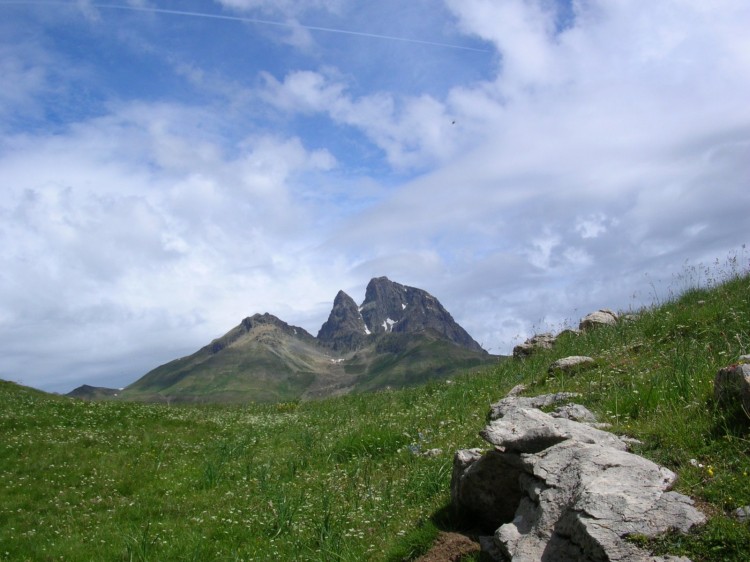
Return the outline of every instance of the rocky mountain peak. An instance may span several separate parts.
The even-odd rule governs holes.
[[[371,280],[367,285],[365,299],[361,307],[362,316],[371,333],[380,334],[394,331],[394,327],[403,319],[411,299],[409,293],[410,288],[391,281],[386,277],[378,277]]]
[[[366,288],[365,299],[360,307],[343,291],[339,292],[328,320],[321,329],[318,335],[319,340],[339,351],[354,350],[370,340],[384,334],[393,333],[406,334],[432,330],[458,345],[476,351],[482,351],[481,347],[452,317],[436,298],[423,290],[394,282],[383,276],[371,279]]]
[[[335,298],[332,310],[327,321],[322,326],[317,336],[319,341],[331,347],[337,351],[343,351],[355,349],[362,344],[370,333],[355,301],[344,291],[339,291]]]

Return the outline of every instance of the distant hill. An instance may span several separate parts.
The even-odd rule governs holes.
[[[122,389],[115,389],[103,387],[96,387],[84,384],[78,387],[72,391],[66,394],[66,396],[88,400],[109,399],[117,398]]]
[[[384,276],[369,281],[364,302],[359,306],[343,290],[337,294],[329,317],[315,337],[302,328],[290,325],[271,314],[256,314],[243,320],[239,325],[193,354],[159,366],[118,393],[117,399],[174,402],[205,402],[286,401],[413,385],[433,379],[446,378],[468,369],[496,362],[500,357],[488,354],[452,317],[436,298],[423,290],[393,282]],[[112,392],[83,385],[68,395],[91,399],[112,398]]]

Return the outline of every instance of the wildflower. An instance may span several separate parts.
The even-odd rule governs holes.
[[[706,471],[709,477],[713,477],[714,476],[714,472],[713,467],[709,465]]]

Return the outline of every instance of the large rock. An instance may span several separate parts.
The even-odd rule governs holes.
[[[557,360],[550,365],[548,369],[548,374],[565,373],[575,373],[592,367],[597,364],[593,358],[586,356],[569,356]]]
[[[569,418],[574,417],[592,418],[592,414],[580,406],[567,404],[548,414],[539,410],[574,397],[569,392],[530,398],[510,395],[493,406],[490,415],[491,421],[481,435],[496,448],[481,456],[478,450],[460,451],[456,454],[451,490],[454,507],[466,516],[471,516],[471,508],[488,515],[480,519],[485,524],[491,521],[500,523],[493,535],[482,540],[483,549],[495,560],[562,562],[567,561],[651,561],[668,559],[653,557],[626,539],[629,534],[652,536],[671,530],[685,531],[706,520],[689,498],[670,490],[676,478],[674,473],[626,450],[626,443],[616,436]]]
[[[518,358],[525,358],[540,350],[551,349],[554,345],[556,338],[552,333],[543,333],[532,336],[522,343],[517,345],[513,349],[513,357]]]
[[[720,369],[717,373],[714,382],[714,398],[719,404],[728,409],[738,409],[741,407],[750,416],[750,363],[742,363],[733,365]]]
[[[583,331],[602,326],[613,326],[617,324],[618,317],[616,313],[608,309],[601,309],[585,316],[579,323],[579,329]]]

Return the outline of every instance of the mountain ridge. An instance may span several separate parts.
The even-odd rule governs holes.
[[[314,398],[416,384],[435,378],[445,378],[466,369],[481,366],[499,359],[484,350],[453,318],[437,299],[426,291],[394,282],[385,277],[376,277],[369,282],[361,306],[342,290],[337,293],[329,316],[315,337],[301,327],[291,325],[267,312],[246,317],[236,326],[190,355],[167,362],[146,373],[115,396],[101,391],[87,393],[86,384],[69,394],[82,398],[149,401],[208,402],[278,401]]]

